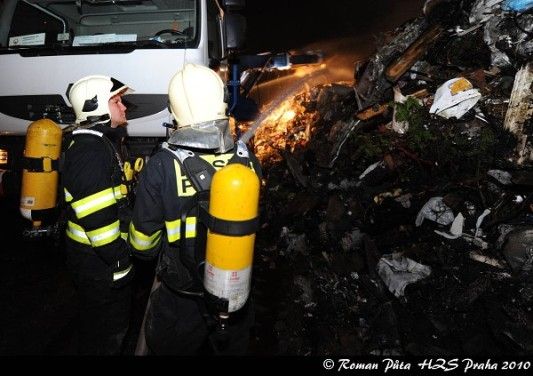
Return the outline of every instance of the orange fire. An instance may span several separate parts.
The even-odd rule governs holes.
[[[299,147],[305,147],[311,138],[313,124],[315,119],[314,113],[306,112],[302,103],[310,92],[306,91],[297,96],[287,99],[268,116],[261,124],[254,137],[254,151],[262,165],[280,162],[283,158],[281,153],[285,150],[292,152]]]

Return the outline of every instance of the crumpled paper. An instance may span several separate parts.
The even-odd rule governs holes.
[[[399,253],[393,253],[382,256],[376,267],[378,274],[387,286],[390,292],[394,294],[397,298],[403,296],[407,285],[427,277],[431,274],[431,267],[418,263],[413,260],[406,257]]]
[[[434,230],[434,232],[446,238],[451,239],[456,239],[460,237],[463,233],[463,231],[464,223],[465,219],[462,213],[458,213],[458,214],[455,218],[448,232],[441,231],[437,230]]]
[[[449,225],[454,221],[455,217],[452,210],[443,202],[443,197],[438,196],[430,198],[419,212],[415,221],[417,227],[421,225],[425,219],[429,219],[443,225]]]

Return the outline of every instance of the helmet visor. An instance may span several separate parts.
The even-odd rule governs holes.
[[[124,95],[133,93],[135,91],[129,87],[116,79],[112,77],[110,77],[111,80],[113,85],[110,91],[110,97],[112,97],[118,94]]]

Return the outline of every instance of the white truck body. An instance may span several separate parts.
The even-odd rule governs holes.
[[[105,55],[105,59],[100,55],[85,55],[69,56],[68,60],[72,67],[67,70],[59,69],[63,64],[64,56],[48,56],[29,59],[16,55],[2,56],[2,74],[0,78],[0,87],[3,91],[8,89],[11,96],[28,95],[38,92],[43,93],[56,93],[61,95],[67,104],[66,89],[65,83],[76,82],[79,78],[97,73],[93,67],[97,66],[97,72],[116,78],[120,81],[128,84],[136,93],[151,94],[164,94],[171,78],[185,61],[199,63],[204,63],[204,59],[198,51],[189,52],[185,50],[147,50],[138,50],[130,53],[126,60],[122,54]],[[140,118],[128,120],[128,135],[133,136],[165,136],[165,129],[162,125],[163,122],[170,122],[168,109],[164,108],[162,111]],[[30,120],[19,118],[0,113],[0,133],[25,135]],[[160,64],[161,61],[172,61],[172,64]],[[145,68],[155,66],[159,69]],[[17,81],[14,86],[12,81]]]

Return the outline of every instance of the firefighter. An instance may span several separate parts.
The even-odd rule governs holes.
[[[174,118],[175,128],[162,148],[151,157],[146,167],[141,171],[128,239],[135,256],[144,259],[159,258],[154,285],[145,316],[144,332],[149,355],[181,355],[218,354],[231,355],[244,354],[247,350],[250,330],[255,318],[250,298],[241,309],[231,315],[223,341],[219,341],[214,315],[207,301],[202,282],[202,272],[205,259],[206,227],[199,219],[199,201],[209,188],[210,176],[225,166],[238,160],[237,154],[248,156],[240,162],[260,176],[260,167],[256,158],[242,142],[235,144],[231,135],[226,109],[225,87],[220,77],[208,67],[187,63],[172,79],[169,85],[169,108]],[[253,179],[259,180],[253,173]]]
[[[79,350],[82,355],[117,355],[121,353],[122,343],[129,326],[132,292],[132,280],[134,273],[126,240],[129,221],[127,196],[121,186],[123,181],[122,160],[118,152],[121,142],[126,135],[126,109],[121,98],[130,88],[112,77],[93,75],[78,80],[68,89],[68,96],[76,116],[76,128],[67,144],[62,177],[65,199],[67,205],[66,248],[67,263],[77,288],[80,315]]]

